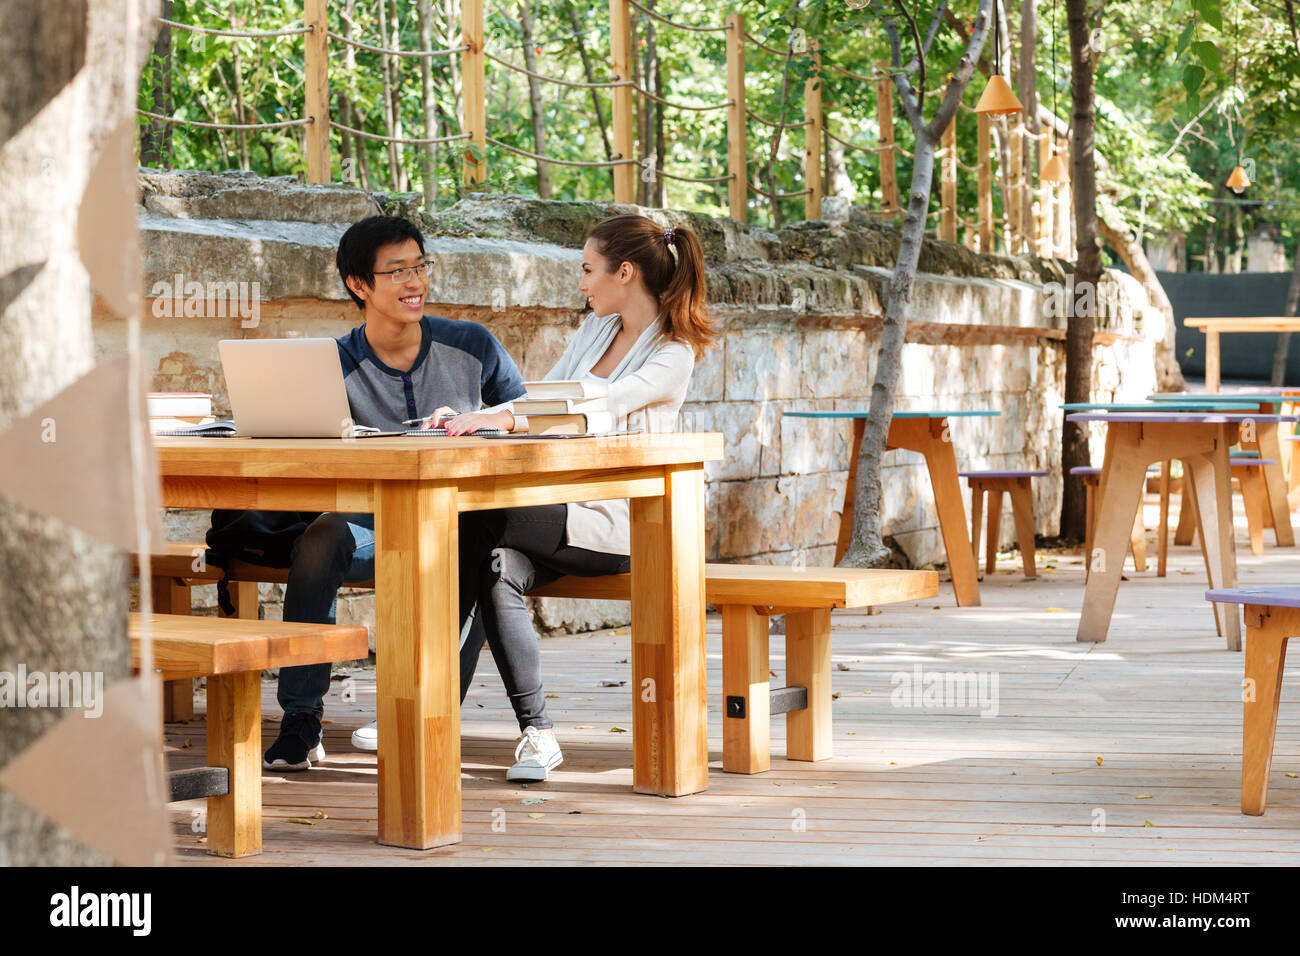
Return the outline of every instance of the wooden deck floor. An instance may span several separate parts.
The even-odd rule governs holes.
[[[1170,576],[1155,578],[1153,549],[1147,573],[1126,572],[1107,643],[1077,644],[1073,637],[1083,593],[1082,557],[1040,554],[1041,577],[1028,582],[1009,558],[982,585],[983,607],[958,609],[946,582],[937,601],[883,608],[877,616],[841,611],[834,614],[834,759],[812,765],[784,760],[784,719],[773,721],[774,757],[770,773],[746,777],[721,772],[720,620],[708,621],[710,784],[707,792],[675,800],[631,793],[631,739],[629,689],[601,684],[630,678],[627,634],[614,631],[542,642],[552,712],[566,759],[550,782],[524,787],[504,782],[518,731],[488,654],[463,709],[464,842],[424,853],[377,846],[375,755],[352,751],[349,734],[374,716],[373,671],[356,676],[357,702],[342,703],[337,680],[327,700],[326,761],[307,773],[264,776],[264,854],[233,863],[209,857],[190,825],[200,801],[172,804],[178,861],[198,865],[425,864],[1094,864],[1300,864],[1300,675],[1286,681],[1267,815],[1250,818],[1239,813],[1242,655],[1226,651],[1202,596],[1206,586],[1199,548],[1171,548]],[[912,675],[917,664],[926,672],[972,672],[998,676],[997,715],[982,718],[979,708],[894,707],[895,674]],[[1251,557],[1238,514],[1238,564],[1243,586],[1300,581],[1300,550],[1268,547],[1263,558]],[[204,723],[167,725],[168,767],[198,766],[204,747]],[[783,639],[773,636],[773,687],[784,683]],[[273,684],[264,684],[265,715],[278,715]],[[277,723],[267,716],[263,735],[273,740]]]

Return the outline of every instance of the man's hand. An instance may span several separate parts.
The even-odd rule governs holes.
[[[509,410],[504,410],[494,413],[478,412],[462,414],[448,419],[443,424],[449,436],[471,434],[480,429],[496,428],[507,432],[512,430],[514,426],[514,416]]]

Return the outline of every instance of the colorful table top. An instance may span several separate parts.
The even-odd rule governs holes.
[[[930,410],[926,411],[910,410],[902,410],[893,412],[893,418],[906,419],[959,417],[994,417],[1002,415],[1000,411],[992,410]],[[816,411],[786,411],[782,414],[787,417],[826,418],[870,418],[870,410],[862,409],[848,410]]]
[[[1150,402],[1181,404],[1186,401],[1210,401],[1218,403],[1238,405],[1257,405],[1268,404],[1279,405],[1283,403],[1300,403],[1300,394],[1295,390],[1262,390],[1255,392],[1201,393],[1157,393],[1147,396]]]
[[[1164,423],[1214,424],[1239,423],[1246,421],[1261,423],[1296,422],[1300,417],[1292,415],[1245,414],[1209,412],[1172,412],[1166,413],[1156,412],[1122,413],[1080,412],[1067,415],[1067,421],[1090,422]]]
[[[1262,588],[1241,588],[1208,590],[1205,594],[1206,599],[1212,602],[1277,607],[1300,608],[1300,587],[1264,587]]]
[[[1235,402],[1203,401],[1186,401],[1139,402],[1129,403],[1065,403],[1060,406],[1065,411],[1109,411],[1118,412],[1165,411],[1177,410],[1182,411],[1237,411],[1243,403]]]

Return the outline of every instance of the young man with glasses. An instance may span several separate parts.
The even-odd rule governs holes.
[[[373,216],[352,225],[341,238],[335,259],[340,277],[364,318],[362,324],[337,340],[353,422],[386,430],[403,431],[408,421],[428,417],[428,428],[455,414],[481,411],[476,427],[514,428],[513,413],[497,407],[524,396],[521,372],[497,339],[482,325],[423,315],[429,277],[422,236],[416,226],[401,217]],[[295,544],[285,592],[283,620],[334,624],[339,586],[374,579],[374,524],[373,515],[325,513],[315,520]],[[281,668],[277,698],[284,712],[279,737],[264,754],[264,769],[275,771],[302,771],[324,758],[321,730],[323,699],[331,681],[329,663]],[[482,645],[481,624],[472,618],[462,631],[462,656],[476,656]],[[355,747],[377,750],[374,724],[353,734]],[[472,662],[462,660],[462,674],[473,675]],[[467,678],[462,678],[462,699],[467,688]]]

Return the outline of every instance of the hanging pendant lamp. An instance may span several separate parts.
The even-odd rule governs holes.
[[[1251,185],[1250,181],[1244,169],[1241,165],[1236,165],[1232,171],[1225,184],[1238,195]]]
[[[989,79],[975,109],[975,113],[992,114],[1009,114],[1021,111],[1023,107],[1007,81],[1000,73],[1000,21],[998,15],[997,0],[995,0],[993,9],[995,40],[995,72]]]
[[[1069,182],[1066,164],[1057,152],[1055,140],[1053,138],[1052,154],[1040,171],[1039,178],[1041,183],[1065,184]],[[1056,117],[1056,69],[1057,65],[1056,54],[1056,0],[1052,2],[1052,115]]]

